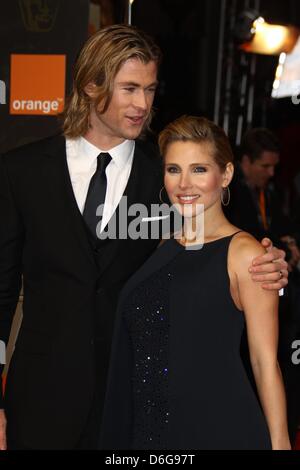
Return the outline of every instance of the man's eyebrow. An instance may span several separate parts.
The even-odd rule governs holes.
[[[140,87],[142,86],[138,83],[131,81],[128,81],[124,82],[119,82],[119,85],[124,86]],[[156,81],[145,87],[148,88],[153,87],[157,87],[158,85],[158,81]]]
[[[157,87],[159,83],[156,79],[156,81],[152,83],[148,86],[148,88],[151,87]]]

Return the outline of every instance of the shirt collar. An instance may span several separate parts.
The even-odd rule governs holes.
[[[127,163],[129,159],[133,153],[135,146],[135,141],[133,140],[126,140],[117,146],[109,150],[109,152],[113,160],[120,169],[122,169]]]
[[[80,154],[85,155],[89,158],[96,159],[98,155],[102,152],[106,153],[107,152],[111,155],[113,161],[121,170],[125,166],[133,152],[135,145],[134,140],[126,140],[120,144],[110,149],[109,151],[105,151],[100,149],[91,143],[83,137],[79,137],[78,150]]]

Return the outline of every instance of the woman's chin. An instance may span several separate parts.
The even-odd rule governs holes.
[[[201,213],[201,210],[198,209],[195,204],[182,204],[177,202],[173,204],[173,206],[180,214],[182,216],[185,218],[192,218]]]

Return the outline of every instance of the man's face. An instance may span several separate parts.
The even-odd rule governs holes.
[[[146,64],[137,59],[133,58],[126,61],[122,66],[116,76],[114,82],[112,99],[107,110],[101,114],[102,102],[91,116],[91,122],[95,132],[100,133],[113,146],[117,145],[126,139],[132,140],[137,138],[140,134],[150,113],[154,98],[157,82],[157,66],[155,62],[151,61]]]
[[[270,151],[263,151],[260,158],[254,161],[253,163],[249,162],[246,166],[247,168],[245,172],[248,183],[252,186],[262,189],[266,187],[269,181],[274,175],[275,168],[279,161],[279,153]]]

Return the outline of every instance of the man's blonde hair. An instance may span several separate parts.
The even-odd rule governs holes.
[[[161,54],[160,50],[148,35],[134,27],[123,25],[114,25],[103,29],[94,34],[85,44],[82,49],[76,62],[74,70],[73,89],[68,99],[62,116],[63,122],[63,131],[65,136],[71,138],[82,136],[88,131],[89,125],[89,118],[92,105],[98,108],[99,104],[102,103],[101,114],[106,111],[112,98],[114,81],[116,75],[122,66],[128,59],[135,58],[146,64],[153,60],[158,66],[161,59]],[[91,99],[85,91],[85,87],[92,82],[95,86],[95,92],[96,98]],[[147,121],[146,125],[150,123],[151,115]]]

